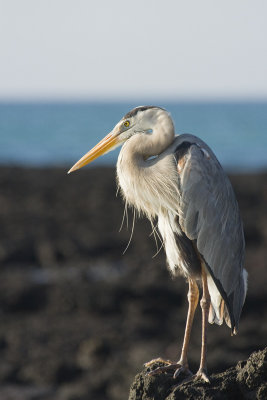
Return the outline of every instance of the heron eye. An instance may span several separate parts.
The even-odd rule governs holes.
[[[129,127],[130,123],[129,120],[126,120],[124,123],[125,128],[126,127]]]

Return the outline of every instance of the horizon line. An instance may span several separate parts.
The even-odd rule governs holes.
[[[213,96],[209,97],[205,96],[201,97],[200,96],[194,97],[177,97],[169,96],[171,97],[161,96],[144,96],[140,95],[140,97],[121,97],[117,98],[107,97],[96,97],[72,96],[68,97],[64,96],[60,96],[26,97],[0,97],[0,104],[34,104],[32,103],[41,104],[80,104],[86,103],[95,104],[120,104],[142,102],[142,104],[148,103],[163,102],[170,104],[171,103],[204,103],[208,104],[213,103],[267,103],[267,96],[263,97],[263,96],[254,97],[234,96],[229,97],[223,96]]]

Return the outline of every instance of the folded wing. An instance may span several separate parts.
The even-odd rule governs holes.
[[[179,178],[180,201],[179,206],[179,221],[181,228],[188,238],[195,243],[198,252],[206,266],[208,274],[208,282],[212,305],[209,318],[210,322],[222,323],[223,316],[233,332],[237,331],[240,316],[246,292],[246,274],[243,269],[244,255],[244,240],[243,229],[238,206],[230,181],[210,148],[198,138],[191,135],[181,135],[176,139],[177,143],[175,154]],[[227,309],[223,308],[225,302]]]

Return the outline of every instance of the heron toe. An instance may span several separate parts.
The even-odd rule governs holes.
[[[191,382],[202,381],[206,383],[210,383],[210,379],[208,375],[206,370],[204,369],[199,369],[197,373],[193,375],[193,374],[187,378],[181,381],[177,386],[181,385],[182,384]]]
[[[160,356],[159,358],[157,358],[153,359],[148,362],[147,362],[143,365],[146,367],[150,367],[154,364],[157,363],[161,362],[159,363],[163,363],[167,365],[169,365],[173,363],[169,360],[162,359]]]
[[[183,365],[178,363],[179,367],[175,370],[173,377],[174,379],[178,377],[181,373],[187,375],[189,375],[189,377],[193,376],[193,374],[188,367],[188,366]]]
[[[170,363],[165,361],[165,363],[168,365],[160,366],[158,367],[153,370],[150,371],[145,375],[152,376],[156,375],[173,370],[177,370],[176,369],[181,367],[180,364],[174,363]]]
[[[204,369],[199,369],[194,378],[194,380],[201,380],[207,383],[210,383],[210,379],[208,375],[206,370]]]

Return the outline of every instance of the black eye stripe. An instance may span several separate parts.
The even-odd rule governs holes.
[[[136,114],[140,111],[144,111],[150,109],[156,109],[154,108],[163,109],[160,107],[154,106],[150,106],[146,105],[148,106],[140,106],[133,109],[127,113],[124,117],[126,119],[136,116]]]

